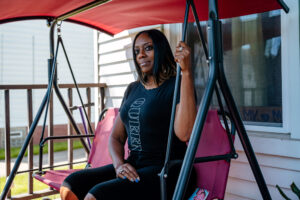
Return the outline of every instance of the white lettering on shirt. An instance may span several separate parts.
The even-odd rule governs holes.
[[[141,151],[142,151],[142,149],[140,137],[140,109],[142,108],[140,108],[144,103],[146,99],[144,98],[141,98],[137,99],[132,103],[128,112],[129,122],[129,129],[131,141],[131,145],[132,149],[130,150]]]

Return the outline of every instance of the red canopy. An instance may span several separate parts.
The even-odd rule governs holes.
[[[183,22],[185,7],[185,0],[112,0],[110,2],[69,18],[70,21],[86,25],[111,34],[115,34],[124,30],[142,26],[158,24],[174,23]],[[19,20],[30,19],[40,19],[52,17],[57,17],[79,7],[91,2],[91,0],[0,0],[0,23]],[[276,0],[219,0],[219,14],[220,18],[227,18],[279,9],[281,7]],[[207,20],[208,14],[208,0],[194,0],[200,20]],[[190,21],[193,20],[192,14],[190,12]]]

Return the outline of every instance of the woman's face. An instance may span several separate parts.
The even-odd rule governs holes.
[[[136,57],[136,60],[142,72],[149,75],[152,75],[152,73],[154,62],[154,51],[153,42],[151,38],[145,33],[143,33],[137,37],[135,44],[134,49]]]

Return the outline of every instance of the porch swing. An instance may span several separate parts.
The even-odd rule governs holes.
[[[203,188],[210,193],[208,193],[208,199],[218,198],[223,200],[225,192],[231,158],[238,158],[233,145],[235,130],[232,120],[230,123],[232,126],[230,129],[227,120],[230,118],[228,113],[225,113],[221,100],[218,88],[216,87],[216,93],[218,101],[220,105],[220,111],[214,110],[208,111],[199,146],[197,150],[195,163],[194,166],[196,170],[197,178],[197,184],[195,188]],[[118,112],[118,108],[106,108],[100,115],[98,124],[96,129],[92,147],[89,147],[90,151],[86,168],[94,168],[103,166],[111,163],[111,159],[108,150],[108,142],[111,131]],[[42,155],[44,143],[49,140],[75,138],[93,137],[93,135],[65,136],[51,137],[44,138],[42,133],[40,144],[40,149],[39,170],[33,174],[34,178],[46,184],[55,190],[59,191],[62,183],[65,178],[72,173],[79,170],[77,169],[61,170],[51,170],[45,171],[42,167]],[[61,24],[57,24],[57,29],[57,47],[56,52],[58,52],[58,44],[61,44],[68,63],[73,80],[75,85],[77,85],[64,45],[60,32],[61,30]],[[189,6],[191,6],[196,19],[198,18],[193,1],[187,1],[187,7],[185,15],[183,40],[185,40],[187,22],[187,18],[189,10]],[[183,160],[168,160],[168,155],[164,166],[170,168],[175,164],[181,163]],[[171,152],[170,145],[172,141],[173,133],[173,121],[170,125],[168,152]],[[206,53],[207,50],[201,29],[198,29],[200,37]],[[168,172],[166,170],[160,174],[164,174],[162,181],[166,180]],[[124,152],[126,158],[128,155],[128,147],[126,143]],[[224,122],[225,130],[219,118],[220,114]],[[166,195],[166,189],[162,187],[162,195]],[[196,20],[198,27],[200,27],[199,20]],[[77,91],[81,101],[82,102],[81,96],[78,90]],[[161,186],[165,186],[165,182],[161,182]],[[79,106],[80,111],[84,109],[81,109],[84,105]],[[101,152],[101,156],[98,156],[97,152]],[[57,53],[53,54],[55,60]],[[82,116],[83,126],[84,124],[84,119]],[[162,196],[162,199],[167,198]]]
[[[189,17],[189,8],[192,7],[193,12],[200,36],[203,42],[203,39],[196,10],[201,9],[202,19],[208,17],[208,33],[209,55],[206,54],[209,65],[209,73],[208,82],[201,101],[194,126],[188,146],[185,157],[183,161],[174,161],[170,160],[171,145],[174,119],[175,113],[175,101],[178,93],[180,74],[180,66],[177,64],[177,73],[174,94],[172,112],[167,150],[165,164],[160,174],[161,190],[161,199],[166,199],[166,179],[168,175],[169,168],[176,162],[182,162],[182,166],[173,197],[174,200],[183,199],[187,183],[194,163],[200,163],[195,166],[199,168],[198,181],[199,187],[210,190],[210,195],[207,199],[218,198],[223,199],[228,175],[229,163],[227,160],[238,157],[233,147],[233,137],[228,126],[225,114],[217,84],[218,84],[228,109],[228,115],[232,120],[232,133],[236,129],[246,154],[263,199],[271,199],[270,195],[240,116],[227,83],[223,67],[222,50],[221,25],[217,3],[217,0],[201,1],[194,4],[193,0],[187,0],[184,21],[184,26],[182,40],[185,42],[186,28]],[[49,16],[19,15],[23,17],[13,15],[8,17],[0,18],[0,23],[12,21],[19,19],[46,18],[50,18],[52,22],[50,33],[50,54],[49,65],[51,69],[48,90],[43,100],[38,113],[32,125],[12,171],[9,176],[1,195],[1,200],[4,200],[9,190],[39,119],[45,107],[47,113],[48,101],[53,85],[57,94],[59,94],[55,76],[56,66],[56,59],[59,42],[55,53],[54,51],[53,36],[55,24],[60,21],[67,20],[77,23],[84,24],[102,31],[113,34],[125,29],[132,28],[142,24],[145,25],[179,22],[181,18],[172,12],[169,17],[167,10],[172,8],[176,11],[183,6],[182,1],[176,0],[160,0],[154,1],[146,6],[142,7],[147,15],[154,7],[161,4],[165,7],[155,7],[161,10],[166,9],[164,13],[158,17],[150,18],[149,21],[141,19],[142,22],[133,23],[129,20],[127,26],[120,24],[121,19],[112,17],[111,19],[106,16],[106,23],[101,24],[94,19],[95,15],[94,11],[105,15],[113,10],[122,12],[124,8],[130,3],[124,0],[115,0],[95,9],[87,11],[83,14],[78,14],[88,9],[93,8],[101,4],[106,3],[106,1],[97,1],[91,2],[85,5],[81,4],[78,8],[57,17]],[[248,2],[247,6],[235,11],[234,14],[230,12],[237,8],[237,4],[247,3],[238,1],[229,5],[221,1],[221,5],[222,17],[231,17],[282,8],[288,13],[288,7],[280,0],[267,0],[262,3],[258,0]],[[223,175],[219,175],[217,170],[214,176],[216,178],[224,177],[223,181],[215,181],[222,186],[214,186],[215,183],[213,178],[203,179],[204,174],[216,162],[222,162],[226,164],[226,170],[223,169]],[[209,107],[214,89],[216,92],[225,128],[223,128],[216,111],[209,111]],[[219,141],[213,149],[205,148],[208,141]],[[72,117],[69,113],[65,105],[63,105],[70,120],[72,121]],[[208,15],[204,14],[203,8],[209,8]],[[141,1],[135,1],[135,6],[143,4]],[[219,149],[219,145],[224,145],[225,148]],[[90,14],[92,19],[84,18]],[[126,14],[121,16],[132,17]],[[85,149],[89,151],[87,146],[85,144]],[[214,154],[216,149],[218,155]],[[215,131],[217,126],[219,131]],[[214,189],[219,190],[214,193]],[[63,99],[60,103],[64,104]],[[214,139],[217,136],[219,140]],[[203,157],[198,159],[197,156]]]

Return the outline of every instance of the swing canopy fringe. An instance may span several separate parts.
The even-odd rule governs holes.
[[[95,7],[88,9],[83,12],[78,12],[66,20],[76,23],[88,26],[107,33],[113,35],[125,30],[143,26],[159,24],[183,23],[186,0],[153,0],[149,1],[133,0],[112,0],[103,3],[103,0],[92,1],[90,0],[61,0],[57,1],[49,0],[0,0],[0,24],[15,21],[33,19],[46,19],[50,21],[57,19],[73,10],[80,8],[86,5],[95,5]],[[220,18],[228,18],[264,12],[277,9],[284,8],[284,3],[280,0],[221,0],[218,5]],[[196,0],[195,5],[200,21],[206,21],[208,18],[208,0]],[[189,21],[194,21],[192,12],[190,12]]]

